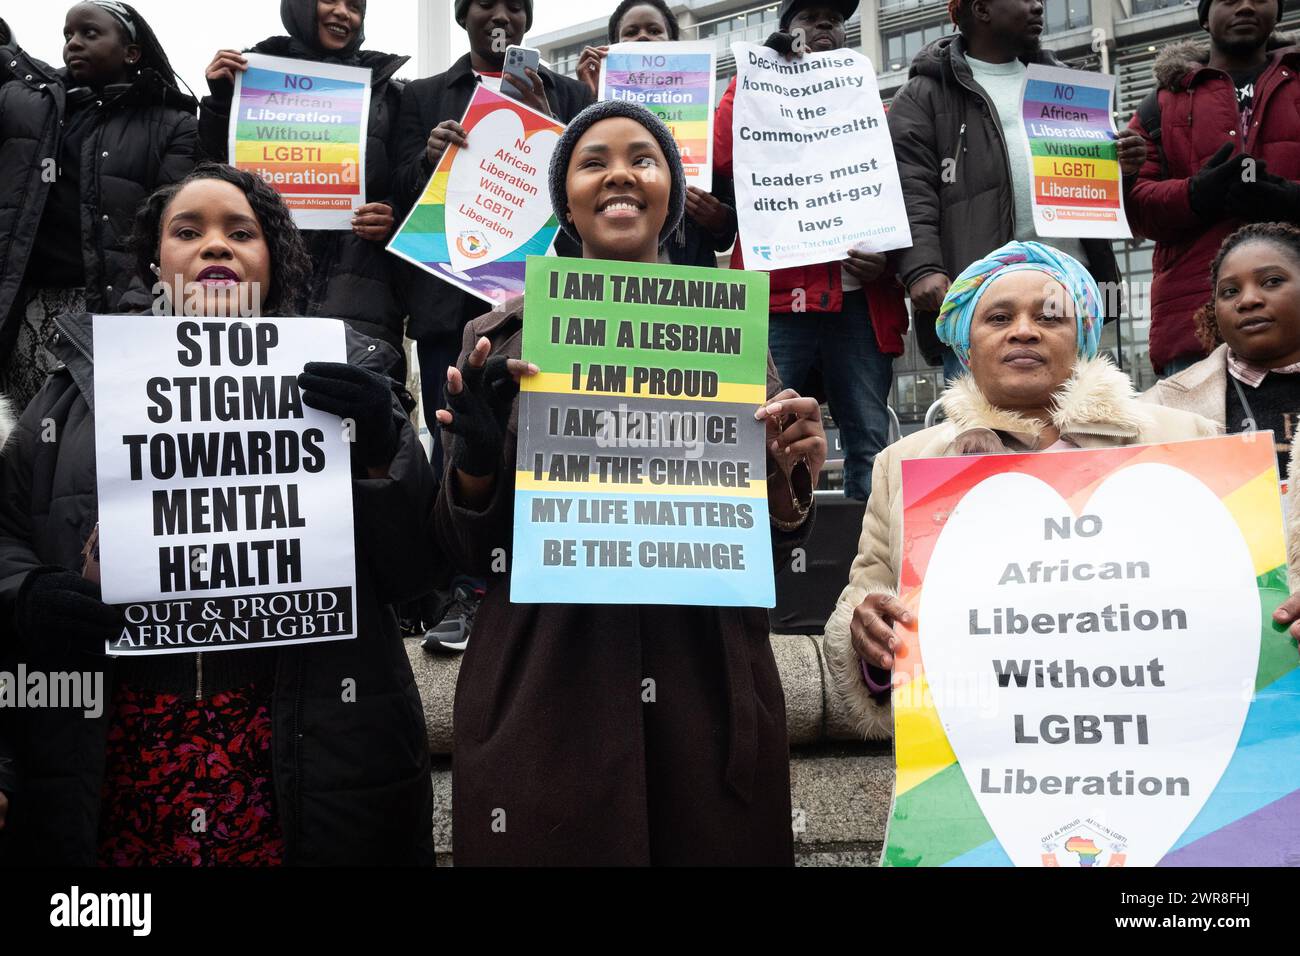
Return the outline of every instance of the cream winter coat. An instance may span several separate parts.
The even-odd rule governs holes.
[[[858,552],[847,583],[825,628],[825,654],[834,679],[832,691],[841,697],[857,731],[868,740],[892,737],[892,716],[889,703],[877,704],[865,687],[849,630],[853,611],[871,593],[896,594],[902,547],[901,462],[906,459],[942,457],[964,454],[1032,451],[1037,448],[1042,424],[989,404],[968,374],[953,384],[942,397],[945,422],[903,438],[880,453],[875,460],[870,498],[864,517]],[[1059,394],[1052,421],[1062,436],[1084,449],[1167,442],[1214,436],[1223,430],[1216,424],[1195,414],[1139,402],[1128,377],[1103,358],[1081,361]]]

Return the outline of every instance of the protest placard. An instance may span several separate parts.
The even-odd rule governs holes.
[[[527,256],[548,254],[559,228],[550,200],[548,181],[549,162],[564,126],[518,102],[478,86],[460,123],[466,132],[467,147],[448,146],[420,198],[387,247],[389,251],[448,282],[492,304],[523,294]]]
[[[707,191],[712,190],[713,129],[715,106],[716,46],[710,42],[681,42],[656,42],[652,47],[638,41],[611,45],[601,65],[599,99],[633,102],[656,114],[670,128],[680,153],[688,184]]]
[[[775,598],[766,477],[765,426],[753,417],[766,398],[768,277],[746,272],[606,261],[535,257],[528,260],[523,356],[542,370],[524,380],[520,399],[511,600],[517,603],[572,603],[773,606]]]
[[[1112,109],[1115,87],[1114,75],[1030,63],[1027,68],[1021,97],[1025,142],[1033,185],[1031,193],[1035,232],[1044,237],[1131,238],[1123,203],[1123,192]]]
[[[142,655],[242,649],[353,638],[355,616],[355,578],[350,448],[340,419],[303,405],[296,379],[307,361],[346,361],[345,328],[338,320],[307,318],[237,321],[104,315],[93,317],[100,574],[105,602],[125,606],[127,627],[107,648],[113,655]]]
[[[903,461],[904,531],[900,597],[918,618],[896,653],[893,699],[897,777],[883,861],[887,865],[1023,866],[1278,865],[1300,854],[1300,833],[1291,822],[1300,803],[1300,658],[1290,637],[1271,623],[1272,612],[1288,595],[1281,508],[1272,442],[1262,433],[1158,445],[1018,455],[960,457]]]
[[[350,230],[353,213],[365,204],[365,166],[371,91],[371,69],[247,53],[248,71],[237,73],[228,134],[231,164],[260,177],[279,192],[300,228],[318,230]]]
[[[790,63],[768,47],[738,42],[733,46],[738,72],[733,118],[733,163],[740,241],[745,268],[770,270],[843,260],[851,249],[875,253],[909,247],[912,241],[893,149],[873,65],[864,54],[848,49],[807,54]]]

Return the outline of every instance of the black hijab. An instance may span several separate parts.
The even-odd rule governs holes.
[[[355,63],[360,49],[364,41],[364,20],[366,9],[366,0],[362,0],[362,27],[351,39],[346,47],[338,51],[327,50],[320,44],[316,0],[281,0],[280,10],[282,23],[292,39],[306,50],[314,60],[347,64]]]

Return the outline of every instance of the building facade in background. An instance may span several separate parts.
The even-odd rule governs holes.
[[[1071,66],[1111,73],[1117,77],[1116,119],[1126,125],[1141,100],[1156,84],[1151,70],[1158,50],[1174,41],[1205,36],[1198,24],[1194,0],[1044,0],[1046,29],[1042,44]],[[866,0],[848,25],[848,45],[865,53],[876,67],[882,97],[888,102],[906,80],[910,61],[925,44],[953,32],[944,0]],[[735,42],[761,42],[777,28],[778,3],[749,0],[669,0],[681,24],[683,40],[712,40],[718,45],[718,96],[737,72],[730,45]],[[1121,272],[1129,283],[1125,315],[1106,329],[1101,343],[1131,376],[1140,391],[1155,382],[1148,357],[1149,303],[1153,242],[1132,240],[1114,242]],[[905,426],[919,424],[942,390],[942,371],[926,365],[913,339],[905,355],[895,362],[895,386],[890,401]],[[606,42],[607,18],[529,38],[556,71],[573,75],[583,47]],[[1281,30],[1297,27],[1294,16]]]

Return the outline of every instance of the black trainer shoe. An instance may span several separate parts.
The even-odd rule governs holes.
[[[441,621],[427,630],[421,645],[426,652],[447,653],[460,653],[466,648],[476,612],[485,592],[483,588],[461,583],[456,586],[451,603]]]

